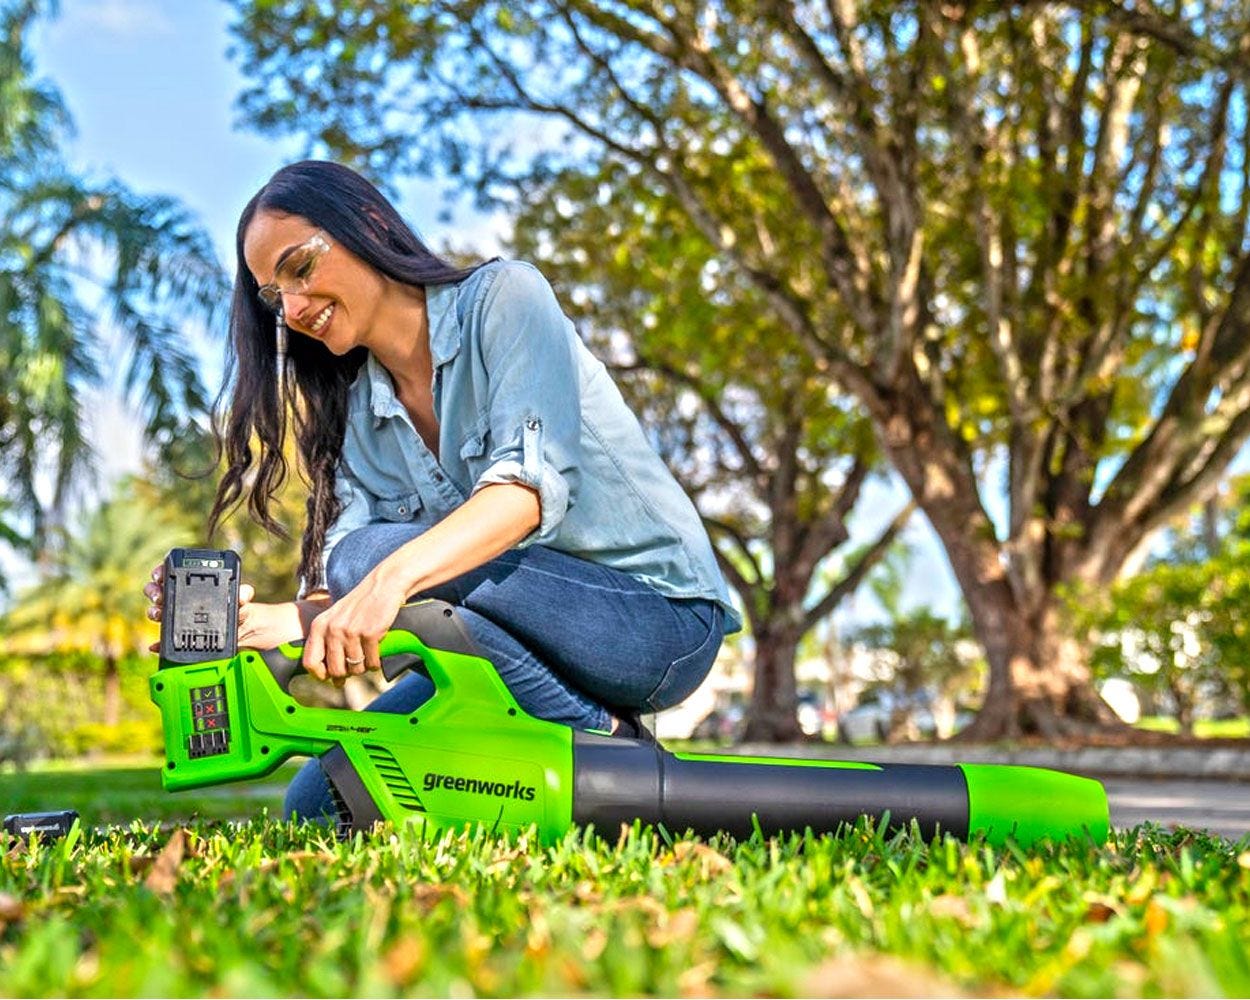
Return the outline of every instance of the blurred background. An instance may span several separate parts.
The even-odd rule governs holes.
[[[1247,65],[1244,5],[909,3],[770,4],[470,3],[94,0],[0,4],[0,764],[155,753],[160,721],[146,694],[154,633],[140,588],[169,547],[201,544],[217,476],[207,414],[224,381],[224,336],[238,211],[276,168],[307,155],[351,164],[381,185],[427,242],[456,260],[505,255],[534,261],[551,280],[588,346],[609,364],[654,443],[699,506],[748,629],[727,641],[711,677],[687,703],[655,720],[660,737],[716,741],[1034,740],[1061,745],[1249,736],[1246,626],[1250,405]],[[289,540],[269,536],[238,513],[211,544],[238,549],[262,600],[292,597],[304,488],[295,480],[281,499]],[[305,697],[362,705],[373,689],[356,681],[343,695],[306,687]]]

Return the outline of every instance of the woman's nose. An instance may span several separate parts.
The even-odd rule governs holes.
[[[298,322],[301,318],[301,313],[308,308],[309,298],[304,292],[292,292],[283,290],[282,295],[282,312],[288,322],[293,319]]]

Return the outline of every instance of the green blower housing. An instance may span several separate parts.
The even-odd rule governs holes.
[[[168,791],[264,777],[294,755],[318,756],[332,788],[341,833],[368,828],[377,821],[416,822],[438,831],[479,823],[514,832],[535,826],[544,842],[558,839],[576,823],[614,834],[621,823],[661,824],[673,834],[750,836],[757,828],[766,835],[796,831],[834,832],[866,815],[901,829],[915,821],[926,838],[942,832],[963,838],[981,834],[992,844],[1078,837],[1100,845],[1109,833],[1105,789],[1095,780],[1040,768],[980,764],[912,765],[668,752],[656,742],[585,732],[533,717],[522,709],[472,639],[452,605],[425,599],[404,606],[380,646],[383,673],[389,680],[412,668],[429,674],[436,693],[409,715],[305,706],[290,695],[291,680],[302,671],[297,643],[268,650],[236,649],[234,642],[239,566],[235,553],[177,548],[167,559],[160,665],[150,679],[151,697],[162,713],[166,760],[161,780]]]

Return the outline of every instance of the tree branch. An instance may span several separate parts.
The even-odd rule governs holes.
[[[883,533],[857,561],[843,578],[836,584],[814,605],[804,613],[803,626],[804,631],[811,628],[829,614],[843,600],[858,588],[868,573],[884,556],[903,529],[917,505],[911,500],[896,516]]]

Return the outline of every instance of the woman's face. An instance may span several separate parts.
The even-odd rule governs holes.
[[[322,342],[335,355],[343,355],[368,339],[377,305],[385,290],[385,278],[303,217],[262,211],[257,213],[244,234],[244,256],[248,268],[260,286],[276,283],[282,288],[281,304],[287,328]],[[328,251],[315,256],[310,268],[297,275],[305,280],[294,281],[284,257],[305,246],[318,232],[330,243]]]

